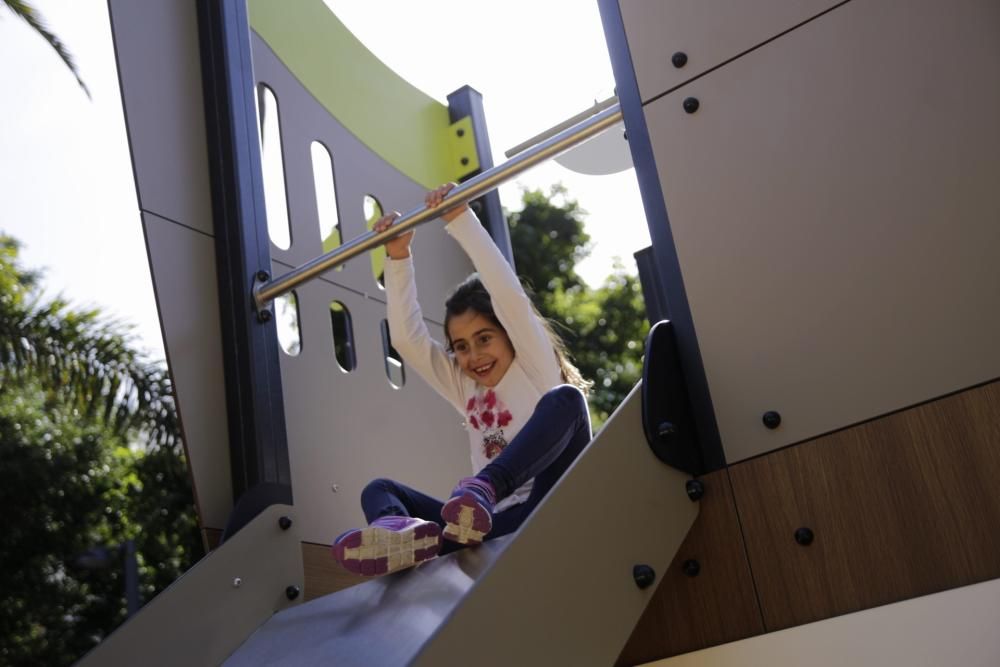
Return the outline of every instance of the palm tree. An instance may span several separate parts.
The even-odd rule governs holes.
[[[71,54],[59,38],[49,30],[40,14],[32,5],[22,0],[3,0],[6,6],[16,15],[21,17],[36,31],[40,34],[57,53],[76,78],[83,91],[91,98],[90,92],[80,75]]]

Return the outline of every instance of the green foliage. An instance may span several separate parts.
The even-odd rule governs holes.
[[[584,213],[561,186],[555,186],[548,197],[539,191],[525,191],[523,209],[509,216],[511,237],[518,272],[522,280],[535,290],[535,303],[541,313],[552,321],[565,342],[583,376],[595,382],[590,395],[591,414],[595,429],[599,428],[641,377],[643,346],[649,328],[638,278],[628,274],[622,265],[617,264],[602,286],[596,289],[589,288],[574,270],[575,264],[589,254],[589,237],[583,230]]]
[[[116,547],[129,539],[136,541],[142,599],[147,601],[189,567],[202,551],[168,377],[161,365],[144,363],[133,349],[125,328],[92,310],[78,312],[59,300],[42,302],[38,275],[19,267],[16,241],[0,236],[0,461],[0,502],[8,510],[0,537],[0,586],[6,601],[0,608],[0,665],[71,664],[124,619],[124,573],[119,552],[108,569],[91,571],[75,566],[76,557],[96,546]]]

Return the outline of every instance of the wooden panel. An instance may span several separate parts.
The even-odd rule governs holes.
[[[304,599],[307,601],[357,585],[367,580],[349,572],[342,567],[333,559],[330,546],[302,541],[302,553],[304,572]]]
[[[632,665],[740,639],[763,632],[763,625],[754,592],[727,471],[721,470],[705,476],[706,494],[700,501],[699,515],[618,659],[617,665]],[[681,566],[689,559],[697,560],[702,568],[696,578],[685,575]]]
[[[1000,576],[1000,492],[1000,383],[994,382],[729,468],[767,630],[775,630]],[[816,539],[810,546],[799,546],[792,537],[799,526],[812,528]]]

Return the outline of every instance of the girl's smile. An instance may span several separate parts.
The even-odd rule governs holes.
[[[470,309],[463,313],[449,318],[447,332],[455,358],[463,372],[478,383],[487,387],[495,387],[507,372],[514,358],[514,350],[506,332],[482,314]]]

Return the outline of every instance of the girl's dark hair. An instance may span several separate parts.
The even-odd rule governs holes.
[[[505,333],[507,332],[496,316],[490,295],[475,272],[461,283],[446,300],[445,332],[451,346],[450,334],[447,326],[451,318],[471,310],[484,316]],[[564,342],[554,330],[548,320],[541,315],[532,302],[531,307],[550,340],[560,368],[563,382],[575,386],[587,395],[593,383],[583,378],[580,372],[571,361]]]

